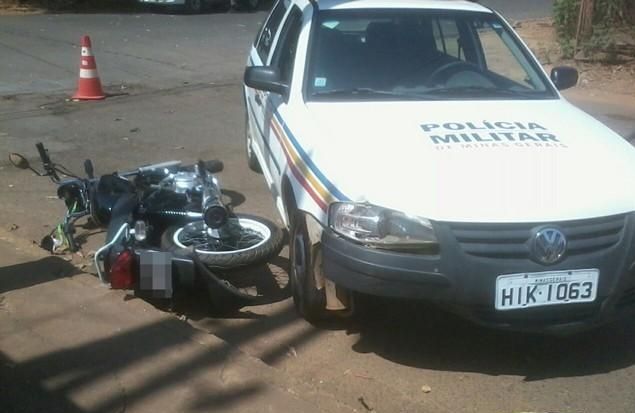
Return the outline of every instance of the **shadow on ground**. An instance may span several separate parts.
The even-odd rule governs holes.
[[[424,303],[362,296],[356,318],[349,320],[336,320],[307,328],[287,342],[277,344],[269,350],[265,349],[261,358],[267,363],[275,366],[286,354],[289,347],[298,348],[329,330],[345,330],[347,334],[355,334],[359,337],[352,350],[361,353],[373,353],[392,362],[416,368],[444,371],[471,372],[493,375],[512,375],[524,377],[527,382],[553,378],[584,376],[606,373],[635,365],[635,321],[625,320],[591,331],[563,337],[500,331],[482,327]],[[273,318],[269,315],[252,313],[248,306],[227,314],[216,314],[218,321],[210,318],[204,297],[183,301],[177,309],[191,319],[209,324],[205,329],[233,344],[240,345],[299,320],[290,302]],[[250,327],[242,329],[224,325],[223,319],[248,319]],[[290,293],[288,286],[283,289],[276,288],[277,294],[270,292],[273,302],[285,300]],[[280,269],[288,270],[288,260],[280,258]]]
[[[287,355],[289,348],[298,348],[321,337],[328,329],[345,329],[347,334],[358,334],[358,339],[351,350],[362,353],[373,353],[392,362],[413,367],[444,371],[475,372],[492,375],[523,375],[526,381],[600,374],[629,367],[635,363],[635,326],[633,322],[623,322],[590,332],[563,338],[502,332],[485,329],[420,303],[365,297],[361,303],[361,315],[352,320],[316,327],[303,328],[280,342],[273,343],[262,352],[261,359],[274,366]],[[117,333],[106,338],[50,352],[18,363],[0,353],[0,398],[3,402],[3,412],[38,411],[74,413],[84,411],[70,401],[72,395],[98,385],[103,380],[123,374],[128,369],[145,360],[152,359],[193,339],[198,330],[174,317]],[[96,413],[125,409],[169,389],[184,378],[228,362],[236,346],[241,346],[300,322],[292,306],[286,304],[265,315],[255,315],[245,308],[228,317],[247,319],[238,324],[219,324],[213,333],[231,344],[206,348],[194,354],[166,360],[166,368],[159,374],[145,374],[144,379],[122,392],[113,392],[88,411]],[[58,257],[49,257],[38,261],[0,269],[1,292],[24,288],[72,274],[73,267]],[[235,385],[196,389],[188,400],[188,410],[222,410],[253,399],[263,392],[265,384],[257,379]],[[189,318],[210,319],[203,297],[183,301],[179,310]],[[280,259],[274,263],[282,269],[289,267],[287,259]],[[289,290],[285,293],[277,298],[286,299]]]
[[[196,288],[178,291],[173,300],[170,310],[178,314],[186,316],[190,320],[198,321],[213,317],[229,319],[240,319],[267,318],[250,312],[249,307],[265,305],[279,302],[291,297],[291,292],[287,273],[288,259],[278,255],[266,264],[216,275],[230,281],[236,287],[242,291],[252,295],[253,299],[240,299],[228,294],[224,295],[210,295],[210,290],[200,285]],[[214,299],[223,300],[215,303]]]
[[[192,341],[199,332],[188,324],[171,317],[116,333],[104,338],[53,351],[18,362],[0,351],[0,408],[3,413],[32,412],[66,413],[85,412],[98,413],[125,410],[150,398],[157,397],[182,382],[184,378],[202,374],[207,370],[221,366],[224,372],[226,364],[235,358],[236,348],[219,341],[214,345],[200,347],[199,351],[185,355],[174,350]],[[246,376],[238,382],[222,383],[207,383],[192,390],[186,400],[185,411],[226,411],[260,396],[269,384],[256,377]],[[10,297],[11,291],[30,287],[80,273],[71,264],[59,257],[52,256],[36,261],[0,268],[0,292]],[[288,323],[298,319],[292,311],[285,310],[267,317],[267,323],[254,328],[250,325],[229,327],[226,333],[234,338],[233,344],[239,346],[261,334],[284,327]],[[72,396],[102,385],[114,377],[122,388],[100,392],[104,398],[97,397],[89,410],[74,404]],[[156,359],[161,366],[155,374],[142,373],[143,379],[124,385],[119,383],[129,370],[142,363]],[[204,294],[197,299],[183,300],[183,311],[189,311],[191,316],[209,316],[206,305],[207,298]],[[286,286],[278,287],[265,280],[260,286],[260,292],[270,300],[288,297]],[[270,268],[287,266],[286,259],[278,258],[268,267],[251,269],[263,276],[272,276]],[[61,313],[56,315],[42,314],[47,321],[56,324],[55,318],[66,318],[67,314]],[[117,316],[96,312],[96,318]],[[3,295],[0,295],[0,311],[4,310]],[[11,337],[12,328],[6,327],[9,334],[4,338]],[[100,320],[96,319],[94,325],[100,325]],[[42,320],[31,320],[33,325]]]
[[[81,273],[78,269],[69,262],[58,256],[50,256],[34,261],[10,266],[0,267],[0,293],[5,293],[14,290],[30,287],[39,284],[52,281],[64,277],[69,277]]]
[[[148,359],[159,357],[161,353],[177,347],[193,339],[195,331],[192,327],[175,319],[167,319],[95,341],[38,356],[17,364],[0,353],[0,380],[4,413],[39,411],[69,413],[87,411],[94,413],[117,411],[123,411],[153,395],[157,395],[188,377],[222,364],[231,357],[232,349],[228,346],[204,347],[202,351],[183,357],[177,362],[169,358],[164,359],[166,369],[159,374],[144,374],[145,379],[126,387],[124,391],[114,391],[106,398],[97,400],[91,410],[82,410],[72,403],[69,396],[96,385]],[[190,399],[190,410],[217,411],[248,399],[261,391],[264,384],[253,380],[245,380],[244,384],[193,390],[194,395]],[[43,386],[47,382],[57,384]]]
[[[540,380],[549,378],[594,375],[625,368],[635,364],[635,321],[624,321],[595,330],[566,337],[546,336],[499,331],[484,328],[421,303],[365,298],[362,306],[365,313],[349,324],[349,333],[359,333],[359,339],[352,350],[362,353],[374,353],[393,362],[413,367],[446,371],[474,372],[492,375],[513,375],[524,376],[526,381]]]

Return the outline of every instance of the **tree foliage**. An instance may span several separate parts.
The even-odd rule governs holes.
[[[632,27],[635,23],[635,0],[595,0],[593,11],[593,28],[591,36],[586,39],[581,39],[579,46],[584,52],[590,52],[610,50],[614,44],[616,33],[622,28]],[[576,32],[578,27],[580,10],[581,0],[556,0],[554,4],[554,21],[562,49],[565,57],[572,57],[576,50],[574,50]]]

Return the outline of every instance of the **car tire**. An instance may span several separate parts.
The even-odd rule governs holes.
[[[203,1],[205,0],[186,0],[185,5],[185,11],[190,14],[198,14],[202,12],[204,7],[203,6]]]
[[[291,223],[289,249],[290,266],[289,277],[292,294],[295,307],[299,314],[309,322],[316,322],[330,318],[331,314],[326,308],[326,296],[324,288],[320,289],[316,286],[315,275],[315,269],[322,265],[322,254],[320,245],[311,245],[304,215],[299,212],[295,216]]]
[[[248,116],[246,113],[245,120],[245,142],[247,161],[249,167],[253,172],[261,173],[262,169],[258,159],[253,150],[253,142],[251,130]]]

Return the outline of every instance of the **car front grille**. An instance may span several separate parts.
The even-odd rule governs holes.
[[[624,230],[626,214],[584,220],[544,223],[506,223],[502,224],[474,223],[449,223],[449,228],[464,252],[470,255],[481,257],[500,258],[530,258],[529,241],[533,231],[537,228],[544,226],[554,226],[562,230],[568,241],[567,252],[569,256],[602,251],[611,247],[618,243]]]

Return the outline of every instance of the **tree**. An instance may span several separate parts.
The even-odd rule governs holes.
[[[575,49],[577,50],[580,43],[585,41],[589,39],[593,32],[593,21],[595,4],[595,0],[581,0],[580,5],[579,17],[578,22],[575,39]]]

